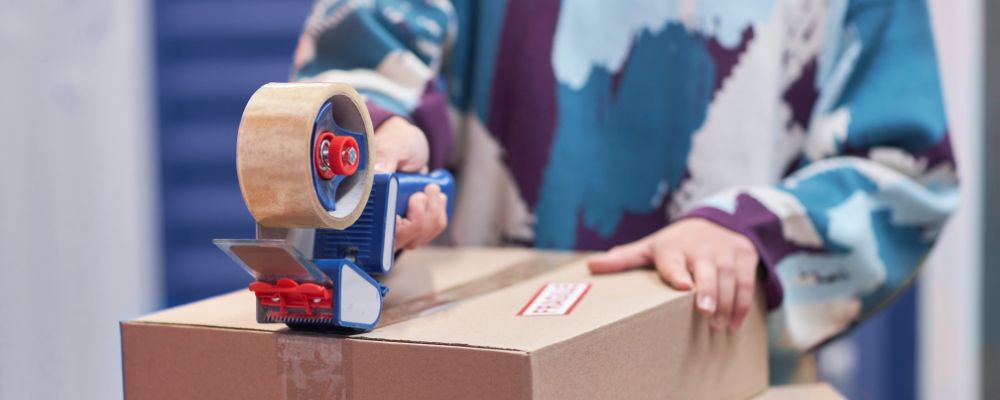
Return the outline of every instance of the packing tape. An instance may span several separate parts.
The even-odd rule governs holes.
[[[354,223],[361,214],[369,196],[373,180],[374,146],[373,128],[365,103],[359,94],[348,85],[331,83],[269,83],[256,91],[247,104],[240,123],[237,140],[237,173],[243,197],[250,212],[260,225],[273,228],[320,228],[343,229]],[[313,179],[313,137],[317,115],[328,101],[333,120],[344,128],[365,134],[364,165],[340,184],[336,209],[328,212],[321,203]]]
[[[348,337],[286,331],[276,333],[277,364],[279,377],[285,383],[285,400],[324,399],[347,399],[351,397],[350,344],[344,341]],[[499,290],[568,266],[584,256],[579,253],[555,252],[544,252],[539,255],[517,263],[501,270],[440,292],[426,295],[401,304],[384,308],[379,326],[391,325],[431,314],[472,298]]]
[[[281,333],[276,333],[276,340],[279,377],[283,378],[286,400],[329,399],[337,400],[348,398],[350,381],[349,366],[344,353],[345,347],[343,338],[316,335]]]
[[[447,308],[462,301],[511,286],[515,284],[570,265],[584,256],[579,253],[559,252],[544,252],[539,255],[517,263],[492,274],[484,276],[444,291],[433,293],[419,297],[405,303],[390,305],[383,310],[379,326],[387,326],[430,314]]]

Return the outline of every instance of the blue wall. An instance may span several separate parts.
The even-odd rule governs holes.
[[[241,198],[235,172],[235,146],[237,129],[244,105],[256,88],[270,81],[287,81],[296,40],[312,2],[308,0],[160,0],[155,2],[157,80],[159,123],[160,190],[166,303],[172,306],[243,287],[250,281],[247,276],[210,243],[213,238],[251,238],[254,232],[253,222]]]
[[[918,387],[916,382],[919,338],[917,304],[919,289],[918,283],[902,293],[899,298],[871,319],[863,323],[847,336],[833,343],[820,353],[821,378],[835,385],[848,399],[902,399],[915,399]],[[823,366],[832,367],[822,372]]]

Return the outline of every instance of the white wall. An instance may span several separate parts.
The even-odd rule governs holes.
[[[981,52],[983,48],[981,14],[982,0],[930,0],[932,21],[936,37],[947,110],[949,117],[954,149],[957,154],[962,185],[962,198],[959,211],[953,217],[925,267],[921,280],[919,327],[919,392],[922,399],[974,399],[980,397],[980,339],[982,244],[982,191],[983,174],[982,159],[983,131],[982,122],[983,77]]]
[[[0,314],[0,399],[108,399],[121,397],[119,336],[117,322],[150,310],[160,294],[156,292],[155,187],[154,131],[151,118],[149,1],[131,0],[0,0]]]

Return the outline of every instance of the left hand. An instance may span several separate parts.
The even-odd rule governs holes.
[[[756,277],[759,256],[754,245],[747,237],[702,218],[687,218],[674,223],[640,240],[614,248],[588,260],[588,266],[593,273],[612,273],[654,264],[662,279],[678,290],[696,290],[696,308],[709,319],[712,328],[718,330],[739,328],[750,310],[755,295]]]

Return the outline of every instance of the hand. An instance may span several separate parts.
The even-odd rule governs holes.
[[[376,172],[387,173],[398,171],[426,173],[429,156],[429,145],[423,132],[404,118],[392,117],[381,124],[375,133],[374,143],[376,163],[374,167]],[[422,191],[410,196],[407,211],[407,219],[397,216],[395,250],[410,249],[425,245],[442,232],[447,225],[447,198],[438,185],[430,184]]]
[[[387,173],[399,171],[412,173],[417,172],[426,173],[429,156],[429,144],[422,130],[402,117],[395,116],[383,122],[375,132],[374,140],[375,150],[375,163],[374,168],[376,172]]]
[[[758,254],[753,244],[747,237],[704,219],[690,218],[678,221],[638,241],[613,248],[607,252],[590,258],[587,263],[592,273],[612,273],[654,264],[662,279],[679,291],[696,289],[696,308],[708,318],[713,329],[722,330],[726,328],[735,329],[741,326],[754,300],[758,259]]]

